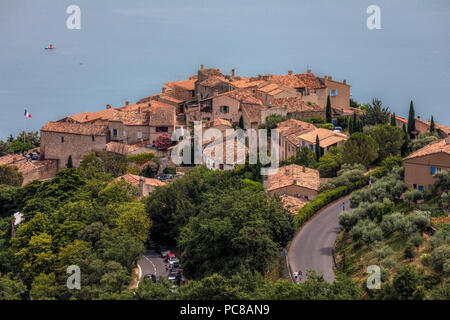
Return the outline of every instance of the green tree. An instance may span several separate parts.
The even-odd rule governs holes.
[[[403,137],[403,133],[401,129],[395,126],[387,125],[377,125],[372,131],[370,135],[374,138],[378,145],[378,157],[382,160],[389,156],[395,156],[401,152],[401,148],[404,142]]]
[[[412,299],[414,300],[423,298],[423,293],[421,290],[421,286],[422,282],[420,276],[412,265],[408,265],[403,267],[399,270],[394,278],[393,282],[394,294],[394,299],[398,299],[403,300],[408,299],[408,300]]]
[[[330,100],[330,96],[328,94],[327,98],[326,111],[326,123],[332,123],[332,109]]]
[[[388,123],[389,119],[390,112],[388,107],[383,107],[382,104],[381,100],[374,98],[371,105],[368,105],[368,106],[361,118],[363,125],[369,125],[384,124]]]
[[[315,154],[316,152],[316,161],[320,161],[319,160],[321,156],[321,154],[320,141],[318,135],[316,135]]]
[[[239,125],[237,126],[241,129],[244,129],[244,124],[242,115],[241,114],[239,121]]]
[[[10,153],[19,154],[26,152],[32,148],[31,144],[30,143],[17,140],[14,140],[14,141],[8,144],[8,146]]]
[[[433,116],[431,116],[430,128],[430,132],[433,133],[435,132],[435,124]]]
[[[12,274],[2,275],[0,273],[0,300],[18,300],[22,299],[20,293],[25,291],[25,287],[17,278],[13,278]]]
[[[13,186],[21,186],[24,178],[22,174],[16,166],[0,165],[0,185],[3,184]]]
[[[433,133],[429,132],[423,132],[418,135],[415,139],[411,140],[411,151],[416,151],[435,141],[439,140],[439,138],[436,132]]]
[[[393,113],[390,118],[390,125],[392,126],[396,126],[396,117],[395,113]]]
[[[69,168],[73,168],[73,164],[72,157],[73,156],[69,155],[66,167]]]
[[[415,113],[413,101],[411,101],[410,104],[409,112],[408,117],[408,124],[407,131],[411,138],[413,138],[412,131],[416,130],[415,129]]]
[[[139,241],[144,242],[147,238],[149,231],[151,223],[149,218],[145,210],[145,205],[142,203],[131,202],[133,203],[124,203],[117,205],[112,205],[112,210],[115,211],[118,216],[116,223],[116,230],[120,233],[124,233],[136,237]]]
[[[321,177],[328,178],[335,177],[340,169],[343,162],[343,147],[331,147],[320,159],[318,163],[318,167],[317,168],[319,172]]]
[[[371,137],[362,133],[358,132],[351,135],[349,139],[344,143],[343,162],[349,164],[360,163],[367,167],[369,165],[378,158],[378,145],[376,141]]]
[[[18,188],[16,187],[5,185],[1,185],[0,183],[0,217],[3,217],[12,214],[17,210],[16,201],[18,194]]]
[[[59,291],[57,286],[55,274],[53,273],[47,274],[42,273],[35,277],[31,286],[31,292],[30,292],[34,299],[39,300],[49,300],[56,299]]]
[[[115,180],[104,189],[98,193],[98,203],[103,204],[101,205],[106,205],[110,203],[114,203],[129,202],[137,198],[138,194],[138,188],[123,180]]]
[[[404,141],[401,148],[401,153],[402,157],[405,157],[409,152],[410,147],[409,144],[409,135],[407,132],[406,127],[404,122],[402,128]]]

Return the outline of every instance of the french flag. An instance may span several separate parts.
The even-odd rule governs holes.
[[[27,118],[31,118],[31,115],[27,112],[26,108],[25,111],[24,116]]]

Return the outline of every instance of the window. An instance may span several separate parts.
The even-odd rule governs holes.
[[[168,132],[168,127],[156,127],[156,132]]]
[[[305,143],[306,142],[302,141],[302,147],[305,147]]]
[[[417,189],[417,184],[413,184],[413,188],[416,189]]]
[[[220,106],[220,112],[225,113],[229,113],[229,106]]]
[[[95,136],[93,134],[91,138],[92,138],[92,141],[95,141]]]
[[[423,186],[420,186],[419,184],[418,189],[419,191],[423,191]]]
[[[113,136],[117,136],[118,134],[118,130],[117,129],[113,129]]]
[[[142,139],[142,132],[139,131],[137,134],[137,138],[140,139]]]
[[[430,174],[432,175],[436,175],[434,174],[441,172],[441,168],[437,167],[431,166],[430,170]]]
[[[64,143],[64,137],[61,137],[61,143]]]
[[[291,150],[290,145],[288,145],[288,150],[290,153]]]
[[[219,164],[219,168],[220,170],[224,170],[224,164]]]

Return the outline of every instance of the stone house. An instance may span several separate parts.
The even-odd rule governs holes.
[[[0,157],[0,165],[15,166],[21,172],[24,179],[21,186],[23,186],[34,180],[43,180],[53,178],[56,174],[58,170],[58,162],[55,160],[33,160],[21,154],[9,154],[4,156]]]
[[[167,182],[164,182],[157,179],[144,177],[128,173],[124,175],[117,178],[115,179],[119,181],[123,180],[137,187],[139,193],[139,197],[147,196],[157,188],[155,187],[163,186],[167,184]]]
[[[319,136],[319,142],[321,150],[321,154],[325,154],[331,147],[343,146],[348,137],[344,134],[336,132],[323,128],[317,128],[312,130],[308,130],[299,134],[297,133],[293,133],[286,137],[286,143],[284,149],[284,157],[280,160],[285,160],[295,155],[302,147],[306,147],[310,148],[315,153],[316,141],[316,137]]]
[[[291,165],[280,167],[271,174],[264,176],[264,186],[267,192],[271,195],[277,194],[281,196],[285,195],[311,200],[318,194],[321,183],[319,173],[317,170],[294,164]]]
[[[167,104],[157,101],[151,101],[151,107],[149,113],[149,140],[151,144],[154,144],[159,136],[163,134],[167,134],[172,135],[176,127],[176,108],[172,105]]]
[[[246,156],[248,152],[248,148],[238,139],[233,136],[228,136],[218,141],[212,141],[205,143],[203,148],[202,159],[205,166],[210,169],[219,170],[230,170],[234,169],[237,165],[245,163]]]
[[[404,166],[405,170],[404,174],[405,178],[405,184],[410,188],[418,189],[422,191],[424,187],[428,186],[434,183],[434,175],[439,172],[447,170],[450,170],[450,135],[447,138],[436,141],[414,152],[405,158],[404,159]]]
[[[279,150],[280,154],[279,159],[284,160],[294,155],[295,155],[294,147],[292,142],[288,140],[288,137],[293,136],[299,135],[303,132],[309,131],[317,129],[313,124],[307,122],[301,121],[294,119],[290,119],[285,121],[278,123],[277,128],[279,135]],[[288,144],[290,144],[289,153],[288,152]]]
[[[40,150],[41,152],[41,159],[54,160],[58,162],[58,169],[62,169],[66,167],[69,156],[72,156],[73,165],[77,167],[85,156],[90,153],[104,150],[107,142],[109,142],[109,131],[107,127],[90,124],[83,124],[64,122],[49,122],[40,129],[41,144]]]

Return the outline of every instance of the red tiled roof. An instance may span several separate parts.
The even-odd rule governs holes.
[[[443,153],[450,154],[450,142],[446,142],[449,138],[445,139],[443,139],[435,141],[424,147],[414,152],[405,158],[403,159],[405,160],[409,160],[415,158],[434,154],[439,153]]]
[[[101,126],[90,124],[83,124],[63,122],[49,122],[41,128],[41,131],[55,132],[84,135],[91,135],[104,136],[107,134],[108,130],[106,126]]]

